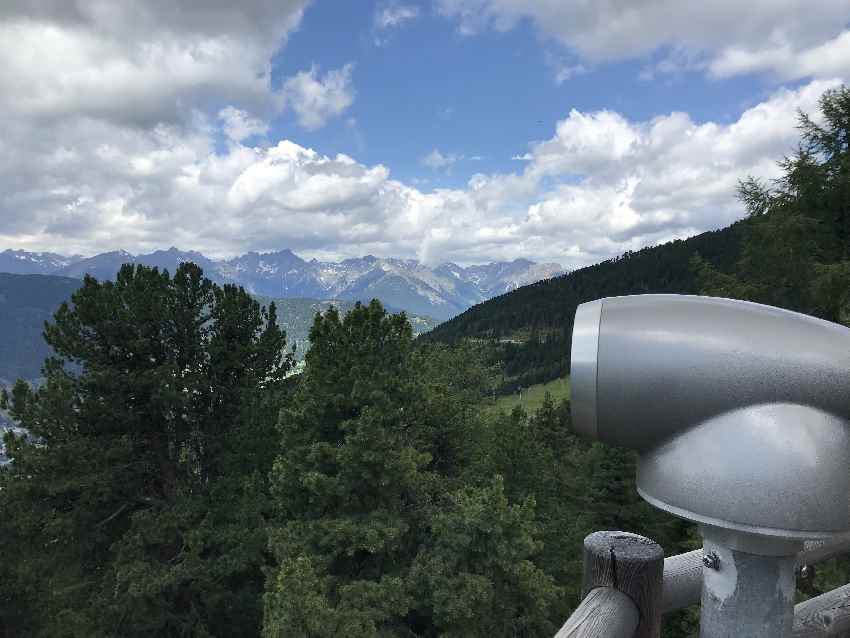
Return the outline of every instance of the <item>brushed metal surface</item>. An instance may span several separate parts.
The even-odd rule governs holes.
[[[653,505],[686,519],[766,536],[803,539],[828,536],[850,529],[850,435],[845,421],[813,408],[791,404],[762,404],[725,413],[687,430],[639,456],[636,484],[641,495]]]
[[[731,529],[786,538],[818,538],[850,529],[850,351],[850,329],[809,316],[749,302],[682,295],[643,295],[602,299],[578,307],[573,342],[580,356],[573,368],[580,378],[572,380],[573,421],[577,430],[605,442],[639,451],[637,484],[641,495],[654,505],[685,518]],[[595,345],[597,352],[596,368],[587,360]],[[595,334],[590,326],[597,311],[600,319]]]
[[[599,300],[580,305],[576,312],[572,337],[570,373],[572,423],[576,431],[590,438],[598,438],[596,413],[597,407],[597,368],[599,332],[602,304]]]
[[[703,529],[703,551],[719,557],[718,569],[703,568],[703,578],[700,611],[700,638],[791,638],[794,618],[795,569],[795,554],[768,556],[744,552],[728,546],[712,536],[711,530]]]

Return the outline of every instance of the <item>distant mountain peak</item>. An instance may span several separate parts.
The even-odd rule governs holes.
[[[306,262],[289,248],[267,252],[251,251],[228,260],[213,260],[196,251],[183,251],[174,246],[146,254],[134,255],[124,250],[110,251],[86,258],[8,250],[0,252],[0,272],[54,274],[80,278],[87,273],[101,280],[113,278],[122,263],[130,262],[172,271],[187,259],[198,263],[209,278],[218,283],[237,283],[252,293],[271,297],[356,300],[367,302],[373,298],[380,298],[386,305],[420,315],[447,319],[480,302],[538,280],[554,276],[563,272],[558,264],[540,264],[524,259],[463,267],[450,261],[431,268],[414,259],[384,258],[369,254],[336,262],[324,262],[313,258]]]

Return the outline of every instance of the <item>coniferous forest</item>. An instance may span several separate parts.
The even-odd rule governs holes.
[[[755,300],[850,324],[850,89],[840,88],[823,94],[818,118],[800,114],[800,148],[781,162],[783,178],[767,185],[744,177],[738,190],[749,217],[727,229],[639,252],[519,290],[476,307],[426,337],[415,340],[406,316],[387,313],[377,300],[340,315],[334,308],[314,318],[304,374],[289,376],[293,360],[273,304],[263,307],[240,287],[214,284],[192,263],[171,272],[127,264],[112,282],[88,278],[45,326],[44,339],[51,349],[39,388],[20,382],[2,396],[3,406],[31,435],[6,437],[12,463],[0,471],[0,637],[171,636],[213,637],[553,636],[581,597],[581,539],[597,529],[623,529],[652,537],[671,555],[696,546],[697,537],[688,524],[652,509],[635,495],[633,454],[580,439],[571,431],[569,402],[546,401],[536,412],[494,413],[481,408],[494,390],[538,382],[567,373],[572,316],[578,303],[605,296],[648,292],[691,292]],[[801,597],[828,590],[850,580],[850,561],[827,562],[798,583]],[[665,618],[666,637],[694,636],[694,609]]]

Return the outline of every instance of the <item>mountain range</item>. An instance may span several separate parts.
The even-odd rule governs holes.
[[[236,283],[253,294],[276,298],[297,298],[359,300],[379,299],[388,306],[441,320],[449,319],[476,304],[534,282],[563,274],[562,266],[552,263],[540,264],[523,259],[469,266],[447,263],[432,268],[412,259],[379,258],[371,255],[334,262],[302,259],[290,250],[264,253],[251,252],[228,260],[215,260],[193,251],[182,251],[174,247],[146,254],[134,255],[125,251],[111,251],[88,257],[10,250],[0,251],[0,272],[19,274],[41,274],[80,278],[87,273],[99,279],[112,279],[123,263],[135,263],[167,269],[172,273],[183,261],[192,261],[199,265],[210,279],[218,283]]]

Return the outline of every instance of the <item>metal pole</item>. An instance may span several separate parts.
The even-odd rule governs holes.
[[[702,525],[701,529],[704,545],[703,582],[701,604],[700,638],[791,638],[793,629],[796,555],[802,547],[802,542],[752,534]]]

